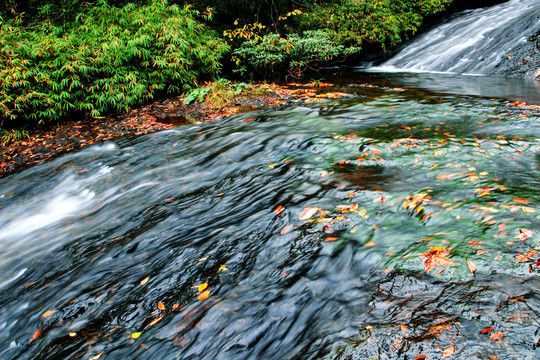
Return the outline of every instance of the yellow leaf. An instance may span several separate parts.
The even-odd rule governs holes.
[[[141,281],[140,284],[140,285],[144,285],[148,282],[149,278],[150,277],[147,277]]]
[[[102,352],[97,355],[89,359],[90,360],[96,360],[100,358],[103,354],[103,352]]]
[[[534,208],[521,206],[521,210],[526,213],[531,213],[535,212],[535,209]]]
[[[197,290],[200,292],[204,291],[208,286],[208,283],[206,282],[202,284],[200,284],[197,288]]]
[[[226,266],[225,265],[221,265],[219,269],[218,268],[218,272],[219,272],[223,271],[228,270]]]
[[[358,211],[358,215],[362,217],[366,215],[367,214],[367,210],[363,209],[362,209]]]
[[[140,332],[136,332],[132,333],[131,337],[132,339],[136,339],[140,337],[143,334]]]
[[[474,275],[477,269],[476,265],[472,260],[468,259],[466,260],[469,271]]]
[[[72,337],[76,337],[77,335],[77,333],[76,332],[73,332],[69,333],[69,336]]]

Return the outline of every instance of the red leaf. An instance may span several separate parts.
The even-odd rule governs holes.
[[[277,214],[278,214],[283,211],[284,207],[281,205],[279,205],[273,212]]]
[[[416,360],[427,359],[427,355],[426,355],[423,354],[418,356],[414,359]]]
[[[488,333],[494,331],[494,329],[490,327],[484,329],[479,333],[482,334]]]

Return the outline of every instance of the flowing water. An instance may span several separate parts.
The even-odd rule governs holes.
[[[491,7],[465,11],[450,18],[410,42],[390,59],[378,65],[376,69],[387,71],[433,71],[490,75],[499,74],[499,68],[511,67],[508,63],[517,61],[510,58],[521,52],[519,49],[526,45],[527,41],[535,32],[540,31],[540,0],[510,0],[501,4]],[[530,54],[523,53],[517,62],[528,62],[522,58]],[[539,52],[538,47],[531,46],[529,52]]]
[[[459,95],[460,89],[436,91],[412,77],[354,74],[333,88],[323,88],[317,100],[235,115],[223,121],[188,126],[144,136],[96,144],[0,179],[0,359],[189,359],[413,359],[423,354],[435,359],[453,350],[455,358],[484,359],[537,359],[539,354],[540,314],[538,236],[540,109],[520,106],[511,90],[506,99]],[[526,99],[534,96],[534,84],[523,82]]]

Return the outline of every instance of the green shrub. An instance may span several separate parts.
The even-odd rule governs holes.
[[[47,22],[32,28],[24,28],[20,18],[0,23],[0,118],[15,120],[36,120],[40,122],[65,118],[75,112],[98,117],[110,112],[126,111],[132,107],[140,105],[159,94],[179,94],[187,87],[194,85],[200,76],[217,74],[221,68],[220,60],[222,53],[228,50],[228,46],[212,31],[194,18],[200,14],[189,7],[167,6],[165,0],[161,0],[140,8],[131,4],[121,8],[111,7],[106,4],[92,8],[86,13],[78,15],[75,23],[68,27],[55,26]]]
[[[238,67],[236,71],[244,75],[270,77],[275,77],[281,75],[285,72],[296,76],[308,69],[313,69],[344,58],[360,51],[359,47],[342,45],[335,40],[336,34],[329,30],[317,30],[313,31],[306,31],[301,35],[292,33],[283,38],[278,34],[270,34],[260,38],[251,39],[241,44],[241,46],[233,51],[232,58]]]

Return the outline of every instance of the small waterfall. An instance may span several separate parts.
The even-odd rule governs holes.
[[[516,72],[516,68],[528,61],[524,58],[536,50],[533,44],[526,40],[540,29],[540,0],[511,0],[510,1],[491,7],[465,11],[454,16],[442,24],[419,36],[405,46],[392,58],[378,65],[373,69],[387,71],[417,71],[440,72],[481,75],[504,75],[513,76],[511,72]]]

